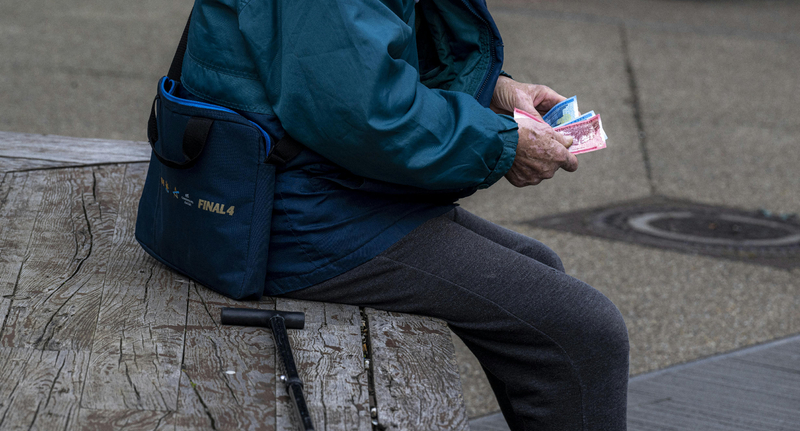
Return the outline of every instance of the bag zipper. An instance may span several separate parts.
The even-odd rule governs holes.
[[[266,143],[266,153],[269,154],[271,147],[271,139],[264,129],[256,123],[242,116],[235,111],[218,105],[181,98],[171,93],[176,89],[175,81],[165,76],[161,80],[159,84],[161,89],[161,92],[166,99],[174,103],[197,108],[213,110],[234,114],[243,118],[249,122],[261,132],[265,139]],[[167,81],[170,85],[169,91],[166,87]]]

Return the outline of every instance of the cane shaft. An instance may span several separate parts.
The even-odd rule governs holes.
[[[277,352],[281,359],[281,363],[286,377],[286,390],[290,397],[295,408],[295,412],[300,421],[300,429],[307,431],[314,431],[314,426],[302,390],[303,385],[298,373],[289,341],[283,316],[276,315],[270,318],[270,326],[272,330],[275,341]]]

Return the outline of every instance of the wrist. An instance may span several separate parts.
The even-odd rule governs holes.
[[[492,99],[489,107],[497,114],[512,115],[514,106],[513,99],[513,86],[517,83],[509,78],[504,76],[500,76],[495,85]]]

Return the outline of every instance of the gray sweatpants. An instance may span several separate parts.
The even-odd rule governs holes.
[[[284,295],[292,298],[349,304],[399,312],[431,316],[445,320],[476,356],[485,371],[511,430],[624,430],[626,426],[626,403],[629,353],[627,329],[619,311],[606,297],[590,286],[566,274],[558,255],[540,242],[486,221],[459,208],[423,224],[377,257],[350,271],[320,284]]]

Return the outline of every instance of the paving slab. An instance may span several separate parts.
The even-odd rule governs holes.
[[[628,421],[630,430],[718,429],[728,431],[796,430],[800,424],[800,337],[796,336],[643,375],[632,379],[629,384]]]
[[[773,40],[800,41],[800,29],[796,24],[800,16],[800,4],[791,0],[698,1],[640,0],[608,0],[600,2],[589,0],[574,0],[567,2],[555,2],[551,0],[488,0],[491,11],[508,11],[582,22],[622,23],[629,27],[644,27],[673,31],[708,34],[736,35]]]
[[[652,32],[644,29],[632,29],[630,39],[633,68],[639,84],[643,123],[656,190],[661,194],[704,202],[793,213],[800,212],[800,175],[792,175],[800,161],[797,138],[800,133],[800,122],[795,105],[800,96],[800,44],[749,39],[742,37],[707,36],[685,33]]]
[[[81,72],[63,72],[59,70],[21,69],[22,73],[11,73],[0,65],[0,91],[3,95],[4,101],[0,108],[0,130],[27,133],[45,133],[77,137],[97,137],[141,141],[146,140],[146,125],[157,78],[97,76]],[[47,86],[40,86],[41,82],[47,82]]]
[[[728,431],[790,431],[800,428],[800,337],[795,336],[638,376],[630,380],[628,396],[628,430],[635,431],[713,430]],[[473,419],[470,423],[472,431],[505,431],[509,429],[500,413]]]
[[[165,74],[191,7],[191,2],[146,0],[141,2],[79,0],[67,2],[34,0],[25,2],[3,2],[0,7],[0,92],[4,96],[0,108],[0,131],[58,134],[80,137],[135,140],[145,140],[146,121],[159,76]]]

